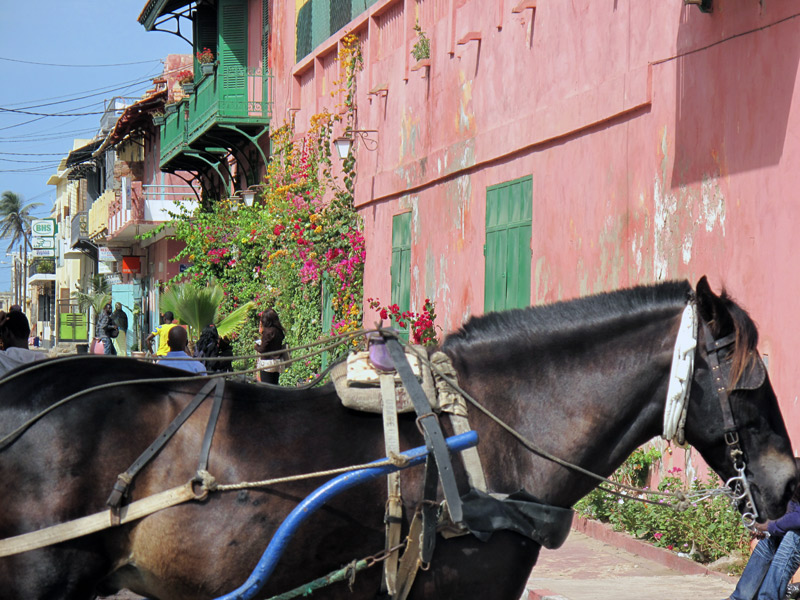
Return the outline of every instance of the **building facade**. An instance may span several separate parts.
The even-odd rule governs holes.
[[[365,295],[419,311],[425,298],[433,298],[445,332],[483,311],[550,302],[642,283],[687,278],[693,284],[705,274],[718,291],[723,285],[750,310],[760,327],[761,345],[788,424],[797,423],[800,371],[793,358],[791,332],[799,322],[791,300],[797,272],[792,260],[780,259],[793,245],[793,225],[798,219],[796,154],[800,145],[792,133],[800,124],[796,103],[799,19],[791,1],[717,0],[703,4],[708,13],[681,1],[541,2],[526,0],[380,0],[373,2],[271,2],[270,65],[275,83],[272,99],[275,124],[293,118],[298,131],[308,128],[312,114],[335,109],[329,95],[339,74],[336,56],[346,33],[357,36],[365,66],[357,78],[355,142],[358,163],[355,199],[365,223],[367,246]],[[419,56],[423,40],[420,31],[429,42],[429,56]],[[800,442],[800,428],[791,427],[794,443]]]

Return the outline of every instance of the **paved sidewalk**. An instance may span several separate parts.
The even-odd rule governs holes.
[[[721,600],[728,597],[735,587],[736,579],[709,571],[700,565],[666,550],[655,548],[596,523],[575,521],[577,526],[588,531],[593,537],[574,529],[562,548],[552,551],[543,549],[529,580],[527,594],[520,600],[641,600],[648,598],[662,600]]]

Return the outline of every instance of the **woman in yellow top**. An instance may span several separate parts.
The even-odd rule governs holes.
[[[152,354],[153,351],[152,342],[157,334],[159,337],[158,348],[156,354],[158,356],[166,356],[170,350],[168,344],[168,336],[169,330],[179,325],[174,322],[174,314],[170,311],[166,311],[164,314],[164,322],[155,331],[151,332],[145,340],[145,343]]]

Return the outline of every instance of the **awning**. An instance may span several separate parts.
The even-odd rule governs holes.
[[[146,30],[150,31],[154,29],[156,21],[159,17],[191,4],[193,0],[148,0],[137,20],[144,26]]]
[[[68,168],[73,167],[82,163],[92,160],[94,151],[105,141],[101,138],[92,141],[92,142],[70,152],[67,158],[65,166]]]
[[[108,148],[117,144],[125,138],[130,132],[144,124],[152,126],[151,116],[149,111],[162,108],[167,98],[167,89],[157,91],[150,95],[138,101],[125,109],[118,119],[113,128],[101,145],[94,151],[93,156],[97,157]]]

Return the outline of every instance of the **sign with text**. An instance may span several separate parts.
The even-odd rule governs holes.
[[[101,262],[118,262],[122,260],[122,256],[120,250],[108,248],[109,247],[99,246],[98,249],[98,260]]]
[[[135,274],[141,272],[141,261],[139,256],[126,256],[122,258],[122,265],[121,272],[124,274]]]
[[[56,233],[56,226],[55,219],[49,218],[51,219],[36,219],[31,222],[31,232],[34,237],[54,237]]]
[[[33,237],[31,241],[33,249],[55,249],[55,238],[51,237]]]
[[[55,249],[39,248],[35,248],[31,250],[31,256],[36,257],[55,257]]]

